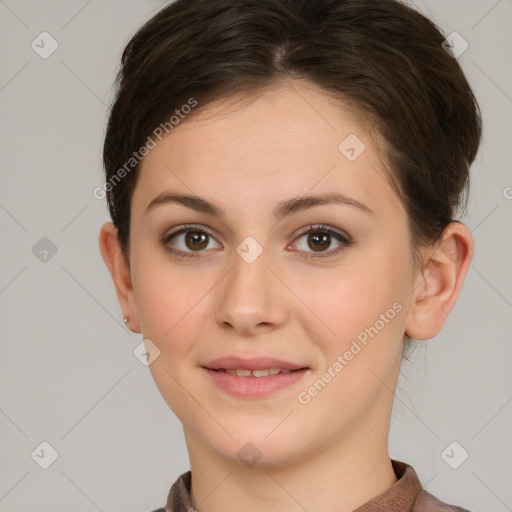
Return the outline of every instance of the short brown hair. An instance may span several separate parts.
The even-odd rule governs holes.
[[[161,10],[138,30],[124,49],[121,67],[116,79],[117,93],[110,111],[103,152],[109,210],[127,261],[129,252],[130,206],[139,167],[137,160],[126,172],[126,164],[160,124],[165,123],[174,112],[193,98],[198,105],[191,116],[209,102],[235,92],[268,86],[283,78],[304,79],[334,94],[377,121],[378,130],[386,144],[387,159],[392,169],[391,181],[408,214],[414,246],[436,242],[461,206],[466,207],[470,165],[476,156],[481,135],[480,111],[471,89],[457,60],[442,47],[444,36],[434,23],[413,9],[395,0],[253,0],[249,2],[234,0],[177,0]]]

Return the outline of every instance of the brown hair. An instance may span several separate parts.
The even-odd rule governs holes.
[[[198,106],[187,116],[192,116],[209,102],[243,90],[253,90],[270,85],[283,78],[303,79],[333,93],[376,121],[386,146],[386,155],[392,171],[389,177],[408,214],[414,248],[437,241],[460,207],[466,208],[470,165],[476,156],[481,135],[480,112],[472,91],[456,59],[441,46],[445,38],[433,22],[411,8],[395,0],[252,0],[248,2],[233,0],[177,0],[160,11],[140,28],[124,49],[121,66],[116,79],[117,93],[110,112],[103,150],[108,206],[126,258],[129,263],[130,202],[137,180],[139,161],[132,156],[174,113],[181,115],[183,105],[191,105],[191,98]]]

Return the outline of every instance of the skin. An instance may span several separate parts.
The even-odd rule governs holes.
[[[355,112],[310,83],[295,81],[280,82],[269,89],[212,103],[176,127],[145,157],[132,201],[129,266],[123,256],[112,222],[103,225],[99,240],[102,255],[111,274],[128,328],[154,343],[161,353],[149,367],[161,395],[182,422],[191,464],[193,505],[201,512],[215,512],[232,508],[234,502],[241,511],[296,510],[351,511],[386,490],[396,482],[387,447],[392,402],[401,360],[404,333],[422,341],[436,336],[456,301],[474,252],[470,231],[461,223],[450,223],[439,243],[421,250],[423,264],[415,268],[406,211],[386,179],[378,134]],[[270,356],[311,367],[302,381],[262,399],[233,398],[215,386],[202,366],[214,358],[234,354],[250,357]],[[314,384],[366,327],[371,326],[398,301],[402,308],[307,405],[299,403],[297,395]],[[372,214],[347,204],[326,204],[299,211],[276,222],[271,210],[285,198],[339,192],[367,205]],[[152,199],[165,191],[197,195],[225,209],[223,219],[172,202],[144,212]],[[161,239],[174,228],[191,223],[213,234],[201,252],[179,235],[166,244],[193,254],[189,259],[167,253]],[[355,244],[344,247],[333,235],[321,250],[301,232],[318,223],[348,235]],[[355,161],[348,160],[337,147],[350,134],[355,134],[367,147]],[[254,238],[264,251],[250,264],[235,251],[248,235]],[[236,453],[249,441],[262,456],[252,468],[239,459]],[[323,258],[309,259],[305,255],[319,255],[340,250]]]

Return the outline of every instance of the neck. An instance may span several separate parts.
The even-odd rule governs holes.
[[[309,511],[318,510],[325,512],[350,512],[383,492],[393,485],[397,480],[391,464],[387,446],[387,434],[377,440],[375,426],[370,424],[365,430],[361,428],[350,436],[319,451],[305,459],[285,465],[259,464],[250,468],[237,460],[225,458],[200,441],[189,431],[185,431],[192,472],[191,499],[198,512],[219,512],[236,508],[247,512],[278,509],[283,512],[295,512],[301,509]]]

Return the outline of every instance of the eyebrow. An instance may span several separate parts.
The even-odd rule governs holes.
[[[337,193],[327,193],[327,194],[296,197],[279,202],[273,210],[274,219],[279,220],[285,217],[316,206],[331,204],[339,204],[352,206],[370,214],[375,213],[368,206],[358,201],[343,194]],[[155,208],[164,205],[172,203],[179,204],[203,213],[218,217],[222,219],[226,216],[223,208],[210,202],[205,199],[195,195],[189,195],[170,192],[164,192],[153,199],[146,208],[146,213]]]

